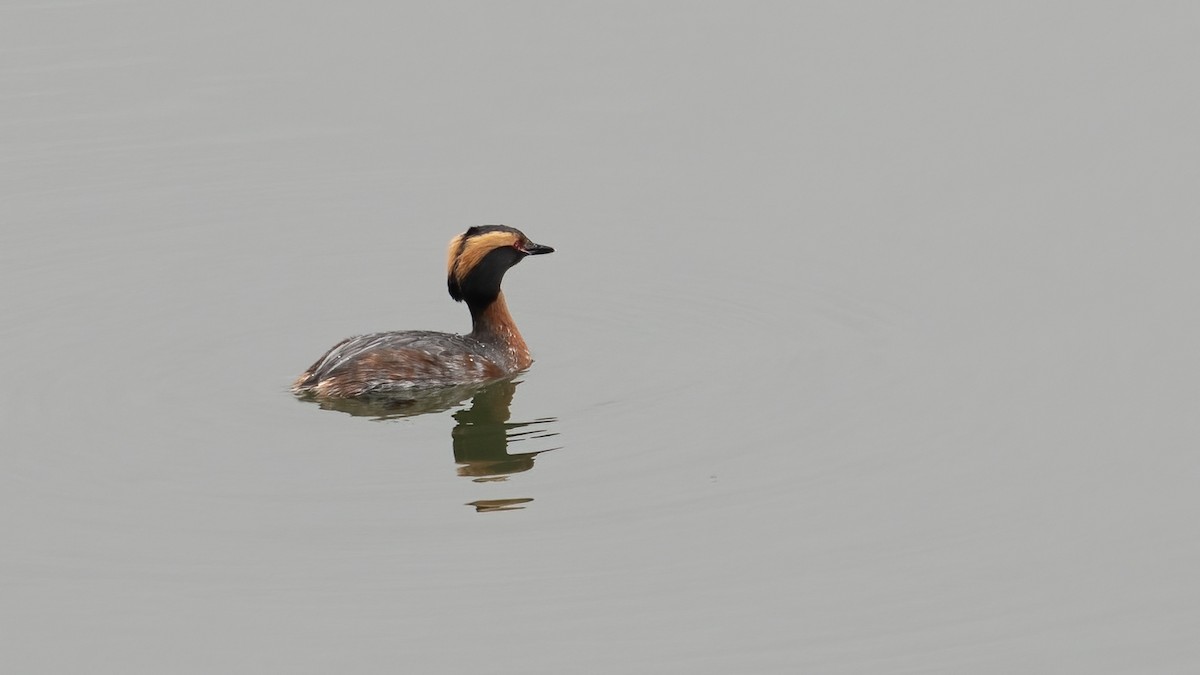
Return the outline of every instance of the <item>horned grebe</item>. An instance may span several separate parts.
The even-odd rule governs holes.
[[[533,362],[528,348],[508,310],[500,285],[506,271],[527,256],[554,252],[552,247],[532,243],[520,230],[502,225],[475,226],[450,241],[448,256],[448,290],[454,301],[466,302],[472,317],[473,330],[465,335],[428,331],[405,331],[376,333],[348,338],[334,346],[293,383],[293,393],[340,398],[402,393],[420,388],[433,388],[478,383],[501,378],[527,368]]]

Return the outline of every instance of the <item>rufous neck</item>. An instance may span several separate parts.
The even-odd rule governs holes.
[[[473,327],[472,336],[483,341],[500,343],[507,347],[520,369],[526,367],[532,362],[526,343],[518,330],[501,291],[491,303],[478,307],[470,305]]]

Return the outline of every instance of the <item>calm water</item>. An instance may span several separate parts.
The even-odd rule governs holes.
[[[0,367],[0,668],[11,673],[1139,673],[1200,671],[1199,313],[1200,17],[1188,4],[1100,6],[793,3],[408,4],[29,2],[0,7]],[[466,330],[469,316],[444,293],[444,245],[455,233],[476,223],[511,223],[559,252],[520,264],[505,281],[511,307],[538,360],[531,371],[437,412],[326,410],[288,395],[289,381],[339,338],[384,329]]]

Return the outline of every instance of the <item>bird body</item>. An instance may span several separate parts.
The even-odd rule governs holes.
[[[333,347],[294,382],[292,389],[296,394],[335,398],[398,394],[419,389],[447,387],[491,381],[523,370],[533,362],[530,352],[509,311],[500,287],[505,272],[526,256],[551,253],[553,248],[532,243],[524,234],[512,227],[494,225],[470,228],[450,242],[448,261],[448,289],[453,299],[466,303],[471,312],[473,329],[468,335],[429,331],[404,331],[375,333],[348,338]]]

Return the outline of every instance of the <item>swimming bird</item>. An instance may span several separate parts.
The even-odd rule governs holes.
[[[506,271],[528,256],[552,253],[554,248],[531,242],[520,230],[502,225],[473,226],[449,242],[447,280],[450,297],[467,305],[472,319],[472,331],[466,335],[429,331],[404,331],[373,333],[349,338],[335,345],[293,383],[292,393],[317,397],[346,398],[401,394],[415,390],[466,385],[499,379],[528,368],[532,362],[531,354],[509,311],[500,286]]]

